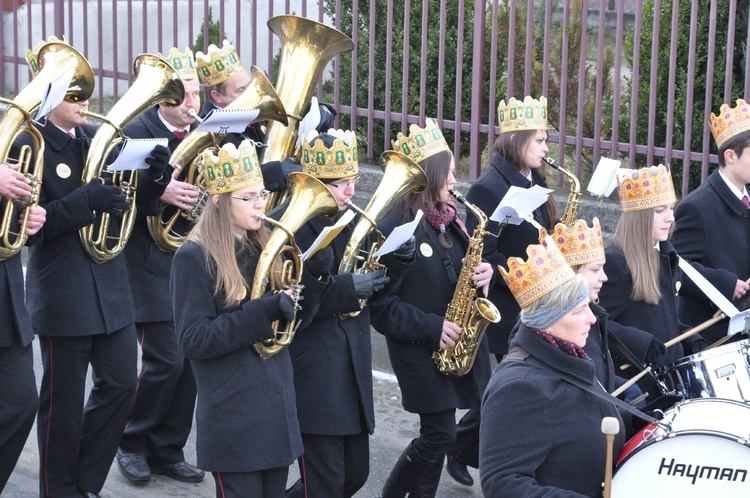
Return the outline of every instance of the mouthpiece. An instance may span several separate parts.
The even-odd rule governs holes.
[[[465,205],[467,201],[465,197],[460,193],[454,190],[449,190],[449,194],[455,198],[460,203]]]
[[[560,168],[558,164],[552,159],[548,157],[543,157],[542,160],[549,165],[556,169],[558,169]]]
[[[199,123],[202,123],[203,119],[199,117],[198,113],[193,109],[189,109],[191,110],[188,110],[188,115],[194,119]]]

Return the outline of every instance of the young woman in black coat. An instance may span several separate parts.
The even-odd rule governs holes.
[[[408,138],[400,134],[395,146],[415,159],[428,175],[429,188],[422,194],[407,194],[383,219],[380,229],[387,234],[396,226],[413,220],[419,209],[425,213],[415,235],[418,259],[405,269],[401,279],[393,276],[379,298],[370,304],[373,326],[386,337],[389,356],[402,392],[404,409],[420,416],[420,435],[408,445],[392,470],[382,490],[383,498],[410,496],[431,497],[436,493],[446,453],[455,439],[455,413],[457,408],[477,408],[489,375],[489,356],[485,339],[481,342],[472,370],[462,377],[441,374],[432,358],[433,352],[454,346],[461,331],[459,326],[445,319],[447,307],[452,298],[468,245],[468,235],[448,194],[455,184],[453,156],[436,125],[429,121],[425,131],[413,125]],[[472,279],[483,294],[491,281],[493,272],[489,264],[484,262],[474,268]]]
[[[267,359],[262,359],[253,346],[261,341],[274,338],[274,322],[293,318],[293,300],[289,290],[252,299],[250,292],[260,254],[269,237],[257,215],[262,213],[267,197],[254,148],[247,142],[240,145],[239,151],[230,143],[223,147],[218,158],[210,152],[205,153],[207,186],[211,199],[184,245],[176,252],[172,268],[170,291],[175,312],[175,326],[179,343],[186,358],[191,360],[197,384],[198,396],[196,415],[198,467],[213,472],[217,497],[280,497],[284,495],[289,465],[303,452],[297,416],[291,359],[286,348]],[[314,278],[306,278],[304,308],[314,308],[327,284]],[[268,276],[277,281],[278,261]]]
[[[512,498],[534,496],[594,497],[601,495],[601,486],[605,473],[606,440],[601,428],[602,417],[614,417],[621,421],[614,405],[588,390],[604,390],[597,380],[595,364],[584,350],[590,330],[596,319],[589,306],[589,285],[585,277],[575,274],[553,243],[548,239],[548,246],[529,246],[527,262],[511,257],[508,272],[503,274],[522,309],[518,331],[512,340],[510,352],[495,370],[483,397],[481,417],[479,466],[482,489],[485,496]],[[621,429],[614,442],[614,455],[618,454],[624,442],[624,433]],[[587,387],[582,389],[566,379]]]

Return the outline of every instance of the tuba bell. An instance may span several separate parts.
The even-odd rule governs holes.
[[[275,86],[289,119],[288,126],[275,121],[268,124],[265,142],[266,148],[260,162],[281,161],[296,154],[295,147],[297,143],[299,123],[310,108],[310,103],[314,90],[328,62],[336,55],[352,51],[354,47],[352,40],[345,34],[333,28],[312,20],[292,15],[281,15],[269,19],[268,26],[271,31],[278,36],[282,44],[279,70]],[[283,200],[285,192],[272,192],[265,209],[269,211]]]
[[[96,213],[98,221],[81,229],[80,234],[84,249],[95,262],[103,263],[116,257],[124,248],[131,233],[135,220],[135,200],[138,176],[137,171],[129,171],[105,172],[105,163],[112,150],[126,139],[122,129],[131,120],[154,105],[163,104],[170,106],[178,106],[184,98],[184,87],[179,76],[172,66],[164,59],[155,55],[146,53],[138,56],[133,65],[136,78],[133,84],[105,117],[83,109],[81,113],[103,122],[91,142],[82,177],[82,185],[86,185],[94,178],[112,177],[112,184],[123,188],[131,207],[122,213],[119,229],[116,229],[117,235],[110,235],[110,223],[117,221],[107,213]]]
[[[222,137],[215,133],[192,130],[171,154],[170,163],[175,169],[180,170],[177,180],[194,185],[201,192],[198,202],[189,210],[184,210],[172,205],[163,204],[158,215],[147,217],[147,223],[150,234],[159,249],[165,252],[175,252],[184,241],[190,227],[200,214],[208,197],[205,190],[205,181],[198,165],[202,151],[211,147],[218,151]],[[226,107],[226,109],[257,109],[261,112],[253,122],[269,120],[275,120],[285,125],[288,123],[285,110],[272,84],[258,67],[253,65],[250,69],[250,83],[246,90],[236,100]]]
[[[18,253],[27,241],[27,224],[30,208],[38,204],[44,167],[44,140],[39,131],[33,126],[31,114],[39,107],[50,83],[69,71],[73,70],[73,76],[65,97],[66,101],[75,102],[87,100],[93,92],[94,84],[93,72],[87,60],[75,49],[66,43],[57,41],[51,41],[43,46],[37,54],[38,74],[12,101],[1,97],[0,102],[8,107],[0,117],[0,163],[18,163],[20,172],[26,176],[32,187],[31,197],[16,201],[23,209],[22,222],[17,229],[13,228],[16,209],[14,201],[0,196],[0,261],[8,259]],[[25,145],[21,147],[18,157],[10,158],[11,145],[23,134],[28,134],[31,138],[33,146]]]
[[[300,250],[296,245],[293,234],[310,219],[321,216],[334,217],[338,212],[338,204],[328,188],[316,178],[303,173],[296,172],[290,174],[287,180],[287,187],[290,197],[288,207],[278,222],[260,213],[259,218],[270,223],[274,226],[267,243],[259,258],[251,290],[251,299],[260,298],[266,291],[267,282],[272,281],[269,276],[277,260],[283,252],[287,252],[291,258],[283,262],[279,288],[272,290],[279,291],[290,288],[294,291],[295,311],[299,309],[297,302],[302,287],[300,283],[302,275],[303,263]],[[253,344],[254,349],[264,360],[272,357],[292,342],[296,328],[295,319],[283,326],[281,322],[274,322],[275,338]]]

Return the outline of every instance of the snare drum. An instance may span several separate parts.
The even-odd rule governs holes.
[[[715,496],[730,497],[750,497],[750,406],[732,400],[714,399],[695,399],[680,403],[666,412],[659,427],[648,426],[628,443],[621,454],[612,483],[612,498],[679,496],[683,498]]]
[[[721,398],[742,401],[750,401],[750,339],[745,339],[733,343],[721,346],[685,357],[680,360],[657,371],[657,375],[666,385],[668,389],[687,399],[708,398]]]

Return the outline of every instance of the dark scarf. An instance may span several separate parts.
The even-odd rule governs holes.
[[[438,211],[434,206],[430,206],[426,204],[423,207],[423,211],[426,219],[433,228],[440,233],[445,233],[445,227],[455,220],[458,225],[467,237],[470,237],[466,228],[457,213],[456,207],[453,202],[448,202],[443,204],[443,211]]]
[[[561,350],[571,356],[579,358],[586,358],[587,354],[582,348],[571,342],[542,331],[537,329],[531,328],[532,331],[547,342],[556,348]]]

